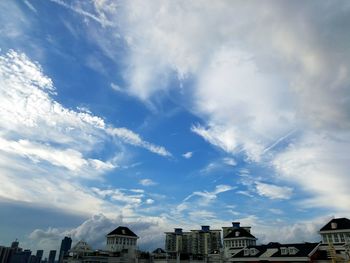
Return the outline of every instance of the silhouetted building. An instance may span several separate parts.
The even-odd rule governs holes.
[[[22,251],[21,250],[15,251],[11,255],[9,263],[29,263],[29,260],[31,255],[31,251],[27,249]],[[14,249],[16,248],[11,248]],[[17,248],[18,250],[18,247]]]
[[[0,263],[5,263],[9,262],[9,260],[11,256],[12,249],[9,247],[0,246]]]
[[[63,262],[63,257],[67,255],[69,250],[71,249],[72,239],[69,237],[64,237],[63,241],[62,239],[59,255],[58,262],[61,263]]]
[[[41,263],[43,255],[43,252],[45,251],[41,250],[37,250],[36,254],[37,262],[37,263]]]
[[[55,263],[56,254],[56,250],[50,250],[49,254],[48,263]]]

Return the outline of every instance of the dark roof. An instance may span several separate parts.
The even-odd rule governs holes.
[[[151,253],[156,254],[162,254],[166,253],[162,248],[158,248],[156,249]]]
[[[346,218],[335,218],[337,219],[333,219],[330,221],[324,226],[319,230],[321,231],[338,230],[346,229],[350,229],[350,220]],[[332,228],[332,223],[336,223],[336,228]]]
[[[119,226],[119,227],[115,229],[111,232],[108,234],[106,235],[108,236],[113,235],[130,236],[136,237],[138,236],[127,227]]]
[[[236,228],[238,229],[234,229],[225,236],[224,238],[231,238],[246,237],[255,238],[254,236],[245,229],[243,228]]]
[[[243,249],[232,257],[235,258],[247,258],[252,257],[254,258],[259,257],[262,255],[269,249],[277,248],[278,249],[276,252],[269,256],[270,257],[306,257],[320,244],[318,243],[301,243],[281,244],[276,242],[272,242],[266,245],[250,246],[247,247],[248,249],[253,248],[257,249],[259,252],[255,255],[244,255],[244,249]],[[288,247],[293,247],[297,249],[297,253],[296,253],[292,255],[290,254],[282,255],[281,252],[280,248],[290,248]]]

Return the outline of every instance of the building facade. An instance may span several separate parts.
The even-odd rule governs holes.
[[[230,227],[223,227],[223,236],[224,234],[223,242],[224,252],[225,258],[230,258],[237,253],[243,248],[249,246],[255,246],[257,238],[256,237],[252,235],[250,231],[251,227],[242,227],[240,226],[240,222],[232,222],[232,226]]]
[[[136,253],[137,243],[138,236],[128,228],[127,227],[119,226],[119,227],[115,229],[106,236],[107,240],[107,246],[106,244],[107,251],[114,252],[122,252],[129,255],[129,257],[135,257]]]
[[[195,258],[201,256],[206,256],[213,253],[217,253],[221,248],[221,230],[211,230],[209,226],[202,226],[200,230],[192,230],[188,232],[183,232],[181,228],[175,228],[173,232],[166,232],[165,243],[165,249],[168,254],[172,257],[177,257],[180,255],[187,255],[192,258]]]
[[[325,225],[320,229],[319,233],[322,239],[322,243],[319,250],[325,251],[330,259],[331,258],[334,262],[339,261],[350,261],[350,220],[346,218],[334,218]]]
[[[72,240],[71,238],[66,236],[61,242],[61,244],[59,254],[58,262],[61,263],[63,262],[63,257],[67,255],[69,250],[71,249]]]

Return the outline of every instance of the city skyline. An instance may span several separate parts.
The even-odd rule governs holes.
[[[285,242],[319,240],[318,229],[333,217],[350,217],[350,175],[350,109],[350,6],[348,1],[264,1],[188,1],[32,0],[5,0],[0,2],[0,173],[0,244],[9,244],[18,237],[25,248],[51,250],[67,235],[75,241],[84,240],[94,247],[103,248],[107,232],[119,225],[127,225],[141,237],[137,245],[146,250],[159,247],[163,244],[163,233],[180,226],[187,230],[208,224],[215,230],[235,220],[252,227],[260,243],[270,240]]]

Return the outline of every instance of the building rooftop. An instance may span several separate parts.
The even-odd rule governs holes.
[[[324,231],[339,230],[350,229],[350,220],[346,218],[335,218],[330,221],[324,226],[320,229],[320,231]]]
[[[115,235],[126,236],[136,237],[138,236],[127,227],[121,226],[119,226],[119,227],[115,229],[111,232],[108,234],[106,235],[109,236]]]
[[[275,242],[271,242],[267,245],[249,246],[241,250],[241,251],[234,255],[233,258],[254,258],[258,257],[262,258],[287,257],[307,257],[315,250],[319,243],[300,243],[282,244]],[[252,250],[253,253],[245,253],[246,249]],[[284,249],[285,253],[282,252],[282,249]],[[288,250],[291,249],[291,251]]]
[[[240,227],[241,228],[234,229],[225,236],[224,238],[237,238],[246,237],[255,238],[254,236],[245,229]]]

